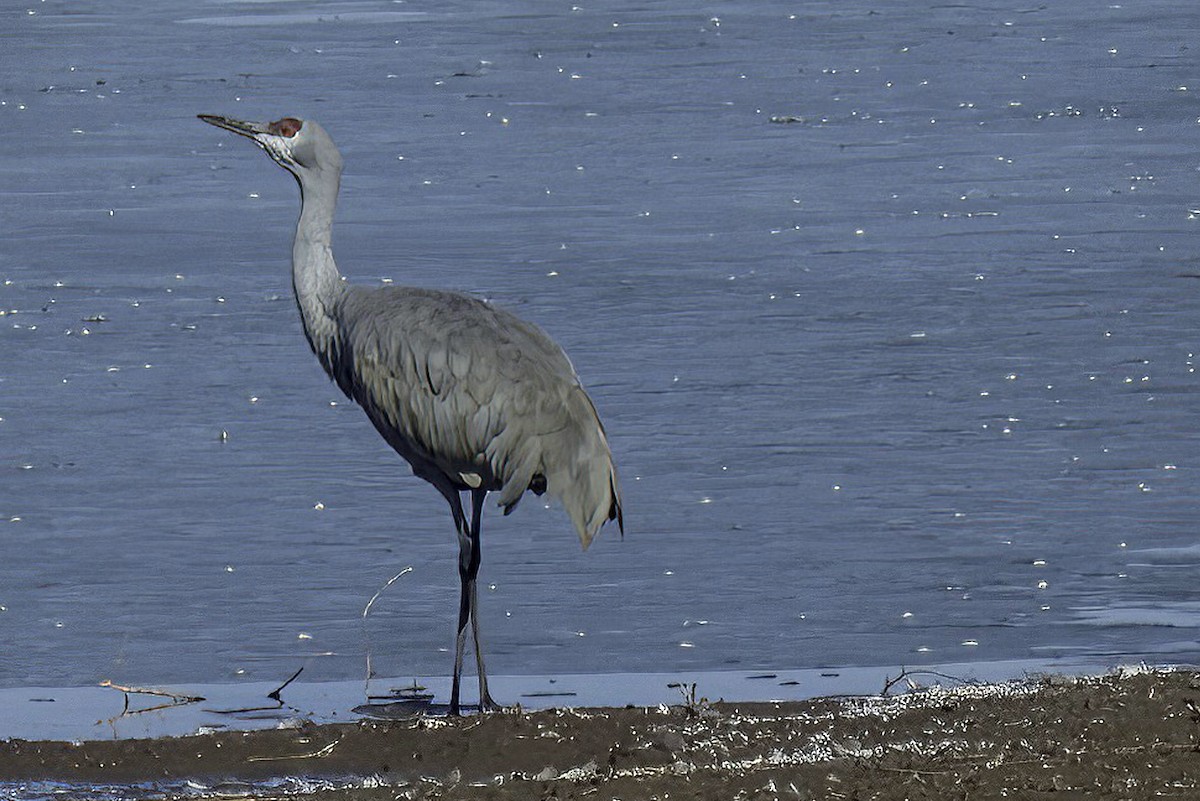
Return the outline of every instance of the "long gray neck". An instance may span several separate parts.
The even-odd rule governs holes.
[[[338,302],[346,290],[333,256],[331,244],[333,219],[340,179],[337,173],[313,172],[299,178],[302,204],[293,247],[293,286],[305,333],[312,348],[326,369],[332,374],[332,362],[336,354],[338,333],[336,317]]]

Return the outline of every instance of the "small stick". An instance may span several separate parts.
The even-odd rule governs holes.
[[[388,580],[372,597],[366,605],[362,613],[364,620],[367,616],[371,607],[381,594],[396,581],[404,575],[414,570],[413,566],[408,566]]]
[[[300,759],[319,758],[329,755],[337,745],[341,742],[341,737],[317,751],[311,753],[295,755],[269,756],[249,756],[245,760],[251,762],[264,761],[276,761]]]
[[[304,670],[304,666],[301,666],[294,674],[277,688],[268,694],[267,697],[282,704],[281,696],[280,695],[283,689],[293,682]]]
[[[111,726],[119,719],[144,713],[162,710],[206,700],[202,697],[183,695],[155,689],[120,685],[108,680],[103,680],[99,686],[117,690],[123,692],[123,708],[121,713],[105,721]],[[139,709],[130,709],[130,694],[148,695],[168,699],[168,701]]]
[[[271,711],[283,708],[284,704],[281,697],[282,690],[292,683],[304,670],[304,666],[301,666],[291,677],[274,690],[267,694],[267,697],[275,702],[276,706],[269,706],[249,707],[233,709],[206,709],[205,711],[217,714],[243,714],[252,712]]]
[[[183,695],[162,690],[120,685],[108,680],[101,681],[99,686],[115,689],[126,693],[141,694],[169,698],[175,703],[179,704],[192,703],[207,700],[203,697]]]
[[[969,680],[931,670],[910,670],[902,667],[900,674],[894,678],[885,678],[885,683],[880,695],[886,696],[895,685],[908,677],[918,675],[923,675],[932,676],[949,680],[962,684],[972,684]]]
[[[407,566],[387,581],[371,598],[365,606],[362,613],[363,627],[366,655],[366,672],[364,682],[364,695],[369,698],[369,683],[372,676],[370,638],[366,623],[367,617],[372,606],[385,590],[403,576],[415,569],[411,566]]]

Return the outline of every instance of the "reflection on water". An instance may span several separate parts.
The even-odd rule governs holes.
[[[582,555],[562,513],[527,499],[516,515],[485,520],[483,631],[497,675],[803,668],[1032,659],[1196,660],[1196,419],[1195,121],[1180,53],[1195,40],[1196,15],[1166,1],[1131,9],[1087,5],[877,8],[856,4],[725,3],[718,18],[686,7],[631,10],[452,5],[399,17],[352,3],[281,6],[114,3],[74,15],[38,6],[6,32],[9,80],[0,89],[5,237],[0,246],[0,584],[0,687],[281,680],[303,664],[313,681],[360,677],[367,643],[383,675],[447,673],[456,592],[454,542],[444,504],[397,459],[321,373],[300,336],[287,265],[297,192],[268,160],[195,121],[196,112],[320,118],[348,161],[336,244],[344,273],[364,283],[392,280],[476,291],[542,324],[569,351],[609,427],[628,506],[624,541],[609,532]],[[405,565],[415,569],[377,600],[364,629],[363,604]]]

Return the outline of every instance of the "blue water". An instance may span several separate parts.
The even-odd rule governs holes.
[[[44,1],[7,13],[0,44],[0,688],[280,682],[303,665],[307,682],[361,680],[367,647],[381,676],[447,674],[457,591],[454,538],[444,502],[400,461],[323,375],[305,345],[290,292],[290,239],[298,204],[294,182],[253,147],[194,119],[201,111],[251,119],[318,118],[339,143],[347,163],[335,243],[343,273],[367,285],[385,280],[474,291],[537,322],[566,347],[606,422],[623,481],[627,536],[608,529],[584,555],[563,513],[529,497],[514,516],[485,518],[482,613],[490,669],[497,674],[658,673],[1033,660],[1193,662],[1200,658],[1198,362],[1200,307],[1200,107],[1194,99],[1200,10],[1172,2],[955,5],[755,2],[558,5],[529,2],[109,2],[98,8]],[[383,593],[363,625],[363,606],[393,574],[415,568]]]

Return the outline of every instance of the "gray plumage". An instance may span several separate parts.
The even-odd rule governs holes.
[[[481,709],[496,707],[488,693],[478,628],[475,582],[479,564],[479,530],[483,499],[495,491],[506,514],[514,509],[526,490],[559,498],[586,549],[605,521],[615,519],[624,530],[617,475],[602,423],[564,351],[536,326],[480,300],[455,292],[400,286],[365,288],[344,283],[332,255],[330,238],[343,161],[329,135],[315,122],[286,117],[274,123],[253,123],[200,114],[201,120],[252,139],[298,180],[303,201],[293,249],[293,285],[307,340],[326,371],[346,395],[358,403],[384,439],[410,464],[415,474],[434,485],[448,501],[459,537],[461,596],[450,710],[457,714],[466,621],[471,620],[479,676]],[[472,512],[469,522],[462,507],[462,492],[470,492]]]

